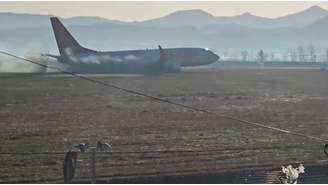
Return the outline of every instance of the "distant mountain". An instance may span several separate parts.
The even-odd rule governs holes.
[[[12,29],[29,28],[44,27],[48,27],[50,26],[50,22],[49,18],[53,15],[37,15],[29,14],[7,13],[0,13],[0,26],[1,24],[0,30],[8,30]],[[102,23],[106,23],[127,24],[124,22],[115,20],[111,20],[104,18],[93,16],[77,16],[79,17],[65,18],[61,18],[62,21],[67,25],[89,25]]]
[[[313,23],[318,20],[324,17],[328,16],[328,11],[318,6],[313,6],[311,7],[298,13],[292,14],[282,17],[278,18],[274,20],[278,25],[287,27],[288,26],[298,27],[302,27]]]
[[[194,10],[178,11],[166,16],[146,21],[136,22],[126,22],[113,20],[97,17],[77,17],[61,19],[70,31],[83,46],[100,50],[111,50],[153,48],[160,44],[164,47],[207,47],[217,51],[228,50],[239,54],[241,50],[252,50],[256,51],[262,49],[269,51],[286,51],[295,48],[300,45],[312,45],[323,48],[327,47],[328,36],[327,32],[328,28],[328,18],[327,11],[319,7],[315,6],[301,12],[274,19],[256,16],[249,13],[234,16],[224,17],[216,17],[208,13],[201,10]],[[57,47],[51,27],[49,19],[50,15],[37,15],[5,13],[0,13],[0,48],[4,48],[9,51],[14,51],[20,54],[31,48],[38,47],[52,53],[57,53]]]
[[[65,24],[70,25],[89,25],[102,23],[109,22],[111,21],[105,18],[98,17],[94,17],[80,16],[79,16],[78,17],[74,17],[70,18],[62,19]],[[49,23],[49,20],[48,21]]]
[[[269,18],[252,15],[252,14],[247,12],[243,14],[234,16],[218,16],[216,17],[202,10],[190,10],[178,11],[170,14],[166,16],[146,21],[135,23],[135,25],[149,26],[164,27],[171,27],[188,26],[201,27],[214,24],[231,24],[231,23],[254,28],[273,28],[296,27],[302,27],[312,23],[321,18],[328,16],[328,11],[317,6],[313,6],[300,12],[277,18]]]
[[[256,16],[247,12],[243,14],[234,16],[214,16],[200,9],[177,11],[165,16],[149,20],[137,22],[127,22],[115,20],[111,20],[99,17],[77,17],[62,19],[65,24],[70,25],[90,25],[102,23],[110,23],[124,25],[155,27],[163,28],[182,27],[186,26],[199,28],[210,25],[221,24],[236,24],[253,28],[270,28],[302,27],[311,24],[320,19],[328,15],[328,11],[317,6],[313,6],[303,11],[274,19]],[[5,13],[0,13],[0,30],[9,29],[43,27],[49,27],[49,17],[52,15],[37,15],[27,14]]]
[[[175,27],[188,26],[199,27],[211,24],[216,24],[217,22],[216,18],[212,15],[202,10],[196,9],[195,10],[191,10],[177,11],[166,16],[150,20],[135,23],[135,25],[149,26],[152,27]]]
[[[205,47],[210,48],[216,51],[220,51],[228,49],[237,53],[242,50],[251,50],[255,51],[261,49],[268,51],[285,51],[303,44],[307,45],[312,44],[317,47],[326,47],[328,38],[327,34],[321,34],[320,38],[316,35],[317,30],[304,28],[284,29],[267,29],[251,28],[234,24],[219,24],[209,25],[202,28],[186,27],[172,27],[168,28],[148,27],[128,25],[121,25],[105,22],[107,23],[95,24],[93,26],[79,25],[69,25],[67,27],[75,38],[84,46],[98,50],[113,50],[136,49],[155,48],[159,44],[165,47]],[[56,43],[51,28],[41,28],[19,29],[13,30],[0,30],[0,49],[2,44],[6,50],[22,54],[26,51],[32,48],[41,48],[45,52],[58,53]]]
[[[318,20],[313,23],[306,26],[299,30],[298,31],[302,36],[304,38],[312,38],[312,40],[321,40],[326,37],[327,37],[328,29],[328,16],[327,16]],[[326,39],[325,41],[327,41]]]
[[[220,16],[216,17],[217,23],[231,23],[249,27],[256,28],[263,28],[274,27],[272,24],[272,19],[263,17],[255,16],[248,12],[245,13],[240,15],[239,15],[228,17],[224,17]]]
[[[50,15],[36,15],[28,14],[8,13],[0,13],[0,26],[1,24],[0,30],[6,30],[24,28],[33,28],[38,27],[49,26],[49,19]]]

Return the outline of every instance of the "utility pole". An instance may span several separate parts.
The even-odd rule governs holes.
[[[96,161],[96,148],[94,147],[92,147],[90,152],[91,154],[90,160],[91,162],[91,183],[94,184],[96,183],[96,163],[95,165]]]

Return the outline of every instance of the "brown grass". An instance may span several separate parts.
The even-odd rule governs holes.
[[[308,140],[248,126],[237,122],[215,117],[152,101],[148,99],[107,88],[67,76],[18,76],[2,75],[0,79],[0,115],[1,139],[0,152],[32,152],[65,151],[74,144],[83,141],[92,141],[104,137],[109,137],[114,151],[185,150],[204,150],[204,152],[182,153],[115,154],[98,156],[97,173],[108,176],[150,173],[160,174],[169,171],[203,171],[209,170],[223,171],[260,166],[278,166],[288,163],[300,161],[304,162],[325,159],[322,149],[322,145]],[[92,77],[97,79],[178,102],[253,121],[264,122],[268,125],[274,126],[325,138],[327,133],[328,83],[328,73],[315,70],[226,70],[226,71],[192,72],[164,75],[157,77]],[[48,156],[0,155],[0,181],[49,179],[61,177],[61,166],[64,154],[62,155]],[[83,156],[82,166],[87,164],[89,156]],[[88,174],[84,168],[77,174],[81,176]]]

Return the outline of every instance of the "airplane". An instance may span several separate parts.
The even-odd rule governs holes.
[[[211,64],[219,60],[219,56],[207,49],[201,48],[171,48],[163,49],[160,45],[157,49],[114,51],[109,51],[105,52],[92,50],[81,46],[65,27],[57,17],[51,17],[50,19],[60,55],[45,54],[49,57],[56,58],[58,62],[65,64],[67,66],[66,70],[76,73],[83,74],[111,74],[115,73],[128,74],[149,74],[172,73],[181,72],[181,67],[188,66],[195,66]]]

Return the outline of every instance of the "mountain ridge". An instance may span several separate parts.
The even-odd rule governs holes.
[[[239,15],[229,16],[215,16],[201,9],[179,10],[164,16],[143,21],[136,21],[132,22],[117,20],[113,20],[97,16],[79,16],[67,18],[60,18],[65,24],[72,25],[91,25],[99,23],[110,23],[126,25],[159,27],[171,27],[188,26],[201,27],[214,24],[232,23],[244,26],[258,28],[266,28],[289,27],[291,26],[296,27],[303,27],[312,23],[328,15],[328,11],[318,6],[312,6],[302,11],[298,12],[275,18],[268,18],[254,15],[248,12]],[[4,25],[0,29],[11,29],[29,27],[49,26],[49,17],[54,16],[52,15],[31,14],[23,13],[2,12],[0,15],[0,25]]]
[[[297,13],[289,15],[292,26],[277,26],[276,19],[261,17],[246,13],[234,16],[226,17],[216,17],[202,10],[197,9],[185,11],[180,11],[155,19],[150,20],[150,22],[125,22],[98,17],[77,17],[61,19],[65,25],[72,34],[83,46],[100,50],[113,50],[128,49],[153,48],[160,44],[164,47],[203,47],[210,48],[217,51],[224,50],[231,50],[236,51],[248,49],[253,50],[262,49],[275,51],[278,50],[289,50],[300,45],[311,44],[322,48],[327,47],[326,43],[328,36],[326,33],[328,29],[328,16],[324,16],[328,11],[317,7],[313,7]],[[25,15],[8,14],[17,16],[16,18],[25,23],[30,27],[16,27],[20,25],[16,22],[11,29],[0,29],[0,48],[7,48],[14,50],[20,47],[25,49],[35,45],[42,45],[42,48],[48,48],[55,54],[57,49],[56,43],[49,20],[50,15],[42,16],[35,20],[26,18],[22,19]],[[316,19],[307,20],[305,25],[300,25],[294,26],[296,20],[304,16],[315,15]],[[194,26],[197,21],[203,21],[202,26]],[[173,25],[169,21],[172,17],[176,20]],[[179,23],[185,19],[191,19],[183,24]],[[0,25],[4,22],[0,14]],[[193,17],[197,15],[198,19],[189,17]],[[13,23],[11,22],[7,19],[7,23]],[[283,22],[289,19],[284,18]],[[160,19],[160,23],[156,22]],[[39,23],[36,21],[44,21]]]

